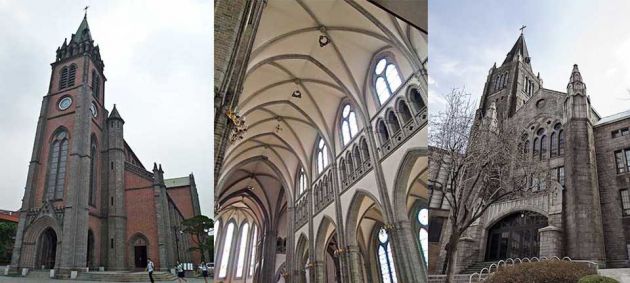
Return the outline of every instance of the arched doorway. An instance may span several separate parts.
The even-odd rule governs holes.
[[[55,267],[56,254],[57,244],[57,236],[53,229],[47,228],[40,236],[38,243],[38,252],[37,263],[36,268],[51,269]]]
[[[145,237],[141,235],[136,235],[131,242],[131,249],[130,254],[133,258],[132,259],[132,264],[134,268],[139,269],[144,269],[147,265],[148,251],[147,247],[148,245],[147,241]]]
[[[86,267],[90,267],[94,266],[94,251],[95,247],[94,242],[94,235],[91,229],[89,230],[88,231],[87,252],[86,259]]]
[[[527,258],[539,256],[539,250],[540,242],[538,230],[547,226],[548,222],[547,218],[539,213],[528,211],[520,211],[512,214],[505,217],[493,225],[488,231],[488,238],[486,254],[486,260],[490,261],[511,258]]]

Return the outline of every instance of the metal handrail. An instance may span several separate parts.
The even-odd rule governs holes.
[[[516,261],[520,263],[528,262],[529,263],[536,261],[536,262],[557,260],[561,261],[565,260],[573,262],[583,262],[589,264],[589,266],[594,265],[595,269],[597,273],[599,265],[597,263],[590,261],[575,261],[567,256],[560,258],[557,256],[552,256],[550,259],[544,256],[539,258],[538,257],[524,258],[509,258],[505,260],[500,260],[496,263],[492,263],[489,267],[484,267],[478,272],[473,273],[469,277],[469,283],[472,283],[475,276],[477,277],[477,281],[474,282],[484,281],[491,275],[493,266],[495,267],[495,272],[498,271],[502,263],[507,267],[508,261],[512,262],[511,266],[516,265]],[[486,278],[482,278],[484,271],[487,272]]]

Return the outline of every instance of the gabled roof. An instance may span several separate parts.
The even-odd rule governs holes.
[[[84,17],[80,25],[75,34],[72,35],[71,42],[75,42],[80,43],[78,42],[88,41],[92,40],[92,39],[89,27],[87,20],[87,16],[84,16]]]
[[[514,61],[518,54],[524,59],[530,57],[528,53],[527,47],[524,38],[524,36],[521,32],[521,34],[517,40],[512,48],[507,55],[505,60],[504,60],[503,64]],[[529,64],[529,60],[524,60],[525,63]]]
[[[192,183],[190,183],[190,178],[189,176],[185,176],[185,177],[174,178],[166,179],[164,181],[166,187],[169,188],[175,187],[188,186]]]
[[[595,126],[602,126],[602,125],[611,123],[626,119],[630,119],[630,110],[627,110],[622,112],[605,117],[601,118],[598,122],[595,123]]]

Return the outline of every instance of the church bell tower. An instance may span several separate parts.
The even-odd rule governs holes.
[[[13,256],[11,264],[12,268],[55,269],[62,274],[74,270],[85,270],[90,261],[88,243],[88,232],[92,233],[89,224],[89,214],[99,214],[100,186],[103,181],[98,173],[101,166],[100,155],[103,135],[107,114],[104,108],[104,84],[106,80],[103,71],[104,66],[99,49],[92,38],[86,15],[81,22],[76,32],[57,49],[55,60],[51,65],[52,69],[48,91],[43,98],[36,133],[21,209]]]

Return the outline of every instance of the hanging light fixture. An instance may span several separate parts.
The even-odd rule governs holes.
[[[299,89],[298,88],[299,84],[299,80],[298,79],[294,79],[296,80],[294,81],[296,89],[293,92],[291,96],[297,98],[301,98],[302,96],[302,95]]]
[[[320,29],[321,35],[320,33],[319,39],[319,43],[320,47],[324,47],[325,46],[329,43],[330,43],[330,39],[327,35],[326,32],[326,28],[323,26],[321,26]]]

